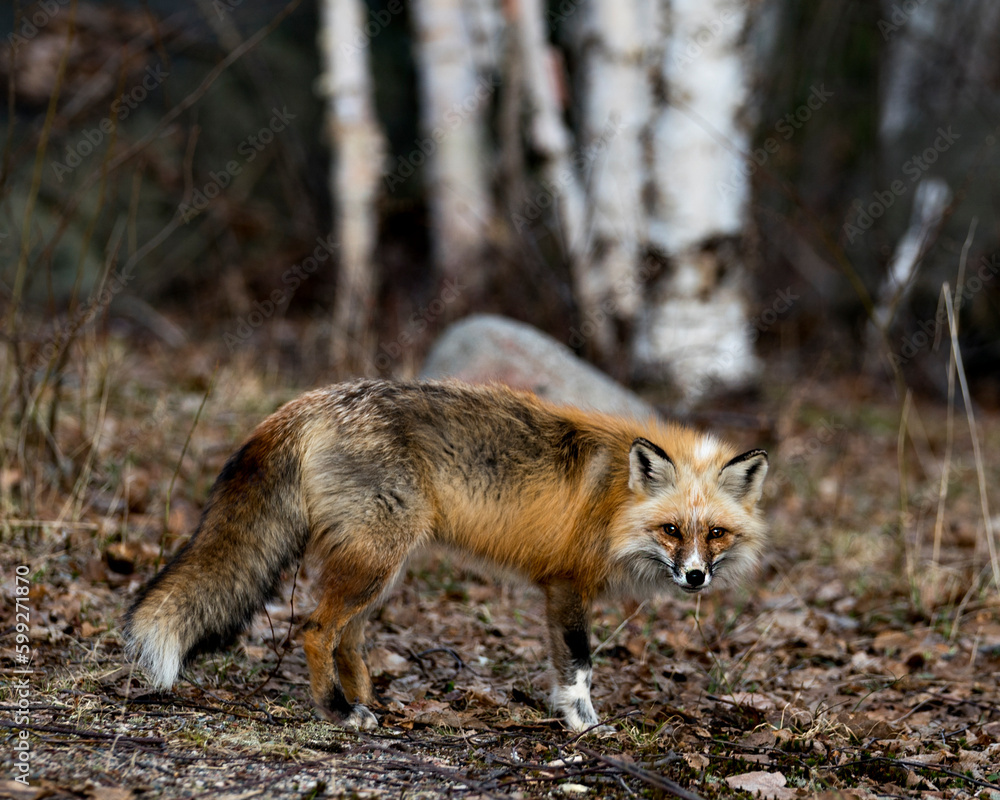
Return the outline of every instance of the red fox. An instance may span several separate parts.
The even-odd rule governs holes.
[[[230,644],[276,591],[283,571],[305,557],[318,568],[319,603],[303,627],[312,697],[324,717],[347,728],[372,729],[379,723],[368,707],[374,692],[364,657],[364,626],[369,613],[387,596],[414,548],[430,541],[446,545],[503,574],[517,573],[544,591],[555,681],[551,702],[573,732],[599,725],[590,696],[589,607],[599,595],[650,596],[672,585],[695,593],[722,579],[739,577],[755,565],[766,538],[758,503],[769,461],[763,449],[742,453],[711,436],[654,420],[633,420],[552,404],[502,386],[472,386],[454,382],[401,383],[368,379],[312,391],[292,401],[264,420],[225,465],[215,483],[195,535],[141,592],[124,619],[126,651],[160,687],[169,687],[192,656]]]

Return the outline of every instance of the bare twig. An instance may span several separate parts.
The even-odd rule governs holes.
[[[943,535],[944,515],[947,496],[954,436],[955,355],[953,351],[949,355],[948,376],[948,388],[945,453],[941,473],[937,512],[935,524],[932,557],[932,563],[935,568],[939,565],[941,545]],[[979,219],[973,217],[960,257],[958,276],[956,282],[956,293],[960,298],[964,285],[964,277],[968,255]],[[955,321],[956,329],[960,321],[957,317]]]
[[[592,655],[595,655],[611,643],[624,627],[642,611],[647,604],[647,601],[642,601],[639,605],[627,618],[623,620],[611,634],[594,649]]]
[[[37,148],[31,183],[26,200],[22,224],[20,248],[12,291],[7,328],[8,334],[12,335],[15,329],[31,248],[31,230],[34,208],[41,186],[43,163],[55,117],[59,99],[75,33],[77,2],[72,0],[65,47],[59,61],[55,80]]]
[[[162,559],[165,545],[166,535],[168,529],[171,500],[175,483],[194,432],[214,384],[219,368],[217,363],[212,377],[202,399],[190,429],[184,443],[169,485],[165,502],[163,525],[160,541],[160,546],[155,568],[158,572]]]
[[[589,756],[598,760],[646,783],[669,793],[684,800],[702,800],[701,796],[689,791],[670,779],[639,767],[602,754],[582,745],[577,745],[577,749]]]
[[[260,29],[230,53],[208,73],[196,89],[176,105],[144,136],[110,160],[105,161],[99,169],[89,175],[66,202],[59,226],[39,257],[40,264],[51,258],[56,247],[69,225],[77,208],[87,195],[88,190],[105,174],[109,174],[126,163],[160,137],[165,129],[177,118],[201,99],[229,67],[260,44],[265,39],[300,5],[301,0],[291,0],[266,26]],[[181,223],[178,216],[169,227],[171,232]]]
[[[43,733],[51,733],[74,736],[98,740],[113,740],[117,743],[141,745],[154,745],[161,746],[166,744],[166,740],[156,737],[136,737],[87,729],[73,728],[67,726],[51,725],[36,725],[30,724],[22,725],[6,720],[0,720],[0,727],[18,730],[28,730]]]
[[[281,666],[285,656],[291,648],[291,640],[294,627],[294,599],[299,569],[296,570],[293,578],[291,590],[290,613],[288,628],[284,638],[280,645],[274,644],[272,648],[278,657],[274,666],[267,676],[251,691],[243,696],[243,700],[247,700],[255,695],[274,678]],[[272,644],[275,640],[273,626],[268,613],[268,621],[271,628]]]
[[[5,519],[3,524],[12,528],[51,527],[58,527],[79,529],[96,531],[101,529],[101,525],[97,523],[82,521],[54,520],[30,519]]]
[[[963,773],[934,764],[914,762],[882,756],[870,756],[841,764],[824,766],[825,769],[839,770],[855,766],[862,766],[873,763],[882,763],[903,768],[915,774],[918,770],[926,770],[948,776],[957,780],[961,780],[973,785],[995,791],[1000,791],[1000,784],[986,782],[971,777]]]
[[[447,647],[437,647],[425,650],[419,653],[410,651],[411,657],[417,661],[422,671],[426,674],[426,670],[423,665],[424,657],[436,653],[444,653],[450,656],[456,663],[455,675],[457,676],[459,672],[467,666],[455,650]]]
[[[919,557],[919,550],[915,555],[908,541],[906,527],[908,507],[908,500],[905,461],[905,447],[909,413],[912,401],[912,391],[907,388],[905,392],[897,436],[897,470],[899,485],[899,535],[902,540],[906,564],[907,583],[910,588],[911,599],[919,603],[916,581],[916,566],[915,562]]]
[[[945,283],[943,290],[948,318],[952,351],[955,361],[959,382],[962,392],[972,443],[977,472],[982,514],[995,587],[1000,592],[1000,555],[997,551],[992,521],[988,501],[985,469],[982,456],[980,440],[963,362],[957,336],[957,320],[949,285]]]

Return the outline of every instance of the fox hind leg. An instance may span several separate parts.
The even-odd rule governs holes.
[[[344,727],[370,731],[378,726],[377,720],[365,704],[371,700],[372,691],[370,678],[363,656],[364,626],[370,606],[380,598],[391,582],[395,572],[374,573],[359,567],[359,561],[338,558],[338,569],[326,569],[323,576],[323,592],[319,604],[305,625],[304,646],[309,669],[312,696],[320,712],[329,720]]]
[[[368,617],[367,611],[355,617],[344,628],[339,645],[335,651],[334,658],[344,694],[351,703],[369,704],[373,698],[372,682],[364,656],[365,627]]]

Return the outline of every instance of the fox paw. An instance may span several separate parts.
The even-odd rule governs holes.
[[[584,734],[595,736],[599,738],[606,738],[616,734],[616,730],[613,726],[602,724],[591,728],[585,729]]]
[[[367,707],[359,703],[353,705],[351,711],[343,720],[340,724],[344,727],[360,731],[365,731],[377,729],[379,725],[376,717]]]
[[[605,736],[615,731],[608,725],[600,725],[590,697],[591,668],[587,666],[576,670],[574,683],[556,683],[551,700],[552,707],[562,715],[565,726],[571,731],[578,734],[586,732]]]
[[[334,725],[341,728],[362,731],[375,730],[379,724],[374,714],[364,705],[360,703],[349,705],[350,711],[336,711],[326,708],[318,710],[317,714]]]

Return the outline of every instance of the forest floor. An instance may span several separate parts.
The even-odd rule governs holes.
[[[218,369],[197,347],[180,356],[114,341],[98,345],[65,388],[51,444],[66,460],[60,473],[40,455],[6,459],[0,482],[3,575],[0,796],[17,798],[492,797],[883,798],[887,797],[1000,798],[1000,606],[979,492],[980,480],[966,417],[959,404],[949,461],[946,406],[925,398],[911,402],[901,434],[902,402],[891,389],[846,379],[784,380],[776,368],[768,390],[739,409],[706,409],[700,419],[746,447],[765,446],[772,456],[764,501],[773,539],[759,574],[749,585],[692,598],[672,595],[643,605],[600,604],[595,613],[594,702],[615,734],[571,736],[550,716],[542,599],[537,590],[485,581],[436,552],[418,558],[367,630],[382,727],[371,733],[342,732],[313,717],[300,629],[310,605],[310,573],[301,568],[236,648],[195,662],[171,692],[153,693],[123,659],[118,622],[130,598],[192,530],[209,487],[227,456],[258,420],[299,391],[268,364],[239,360]],[[980,410],[977,424],[994,509],[1000,501],[1000,415]]]

